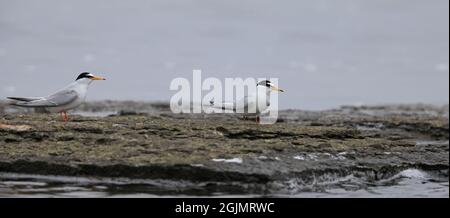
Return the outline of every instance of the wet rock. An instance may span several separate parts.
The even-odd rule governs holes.
[[[115,140],[116,139],[108,138],[100,138],[96,140],[96,144],[103,144],[107,145],[105,144],[110,144],[114,142]]]
[[[118,112],[117,115],[120,116],[145,116],[148,114],[146,113],[138,112],[136,111],[126,110],[122,110]]]
[[[65,142],[70,141],[74,141],[76,139],[75,136],[71,135],[63,135],[65,136],[61,136],[57,138],[58,141],[62,141]]]
[[[4,139],[4,142],[7,143],[14,143],[19,142],[22,140],[17,138],[12,137],[8,137]]]
[[[388,145],[378,144],[374,144],[370,145],[370,147],[378,150],[386,150],[390,147]]]
[[[78,127],[79,126],[71,128],[72,131],[81,132],[81,133],[98,134],[103,134],[104,132],[104,130],[100,128],[92,127],[80,126]]]
[[[8,131],[23,132],[28,131],[32,129],[32,127],[27,125],[13,125],[1,124],[0,122],[0,131]]]
[[[307,184],[317,179],[325,179],[334,175],[342,176],[359,173],[379,178],[410,167],[444,170],[449,166],[448,120],[447,113],[441,111],[431,112],[433,107],[420,107],[419,111],[406,107],[394,109],[403,111],[392,112],[390,107],[355,107],[319,112],[310,112],[293,110],[280,112],[283,121],[272,125],[258,125],[253,121],[243,121],[233,115],[193,115],[187,114],[177,115],[164,112],[167,107],[161,106],[162,110],[150,114],[124,114],[120,116],[86,117],[74,116],[71,122],[66,123],[58,121],[57,115],[27,114],[19,115],[14,113],[2,115],[0,127],[0,171],[38,174],[121,177],[163,179],[209,182],[239,182],[251,184],[284,183],[287,179]],[[122,109],[126,107],[115,102],[94,106],[88,111],[101,111],[104,106],[110,104]],[[131,111],[151,111],[137,102]],[[243,160],[238,162],[230,162],[225,160]]]

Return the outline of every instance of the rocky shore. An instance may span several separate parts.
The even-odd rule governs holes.
[[[166,104],[130,102],[95,102],[84,105],[68,123],[61,122],[57,115],[20,111],[0,103],[0,172],[7,172],[48,175],[111,177],[181,181],[201,185],[203,191],[218,191],[255,194],[276,192],[291,193],[303,188],[351,175],[369,180],[380,180],[394,175],[404,169],[415,168],[437,173],[448,177],[449,161],[449,106],[409,105],[400,105],[369,107],[344,107],[334,110],[316,112],[293,110],[280,111],[278,123],[271,125],[259,125],[252,121],[241,120],[237,115],[179,115],[171,114]]]

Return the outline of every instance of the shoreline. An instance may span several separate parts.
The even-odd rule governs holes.
[[[47,114],[8,113],[1,116],[0,123],[9,127],[0,127],[0,172],[68,176],[82,176],[167,180],[183,182],[206,183],[222,187],[225,191],[236,190],[251,194],[271,193],[286,189],[294,179],[297,185],[309,185],[351,175],[356,175],[371,180],[386,179],[406,169],[415,168],[438,173],[448,178],[449,160],[449,135],[448,106],[440,107],[410,105],[386,107],[342,107],[338,109],[318,112],[293,110],[281,111],[278,124],[270,125],[257,125],[253,122],[241,120],[233,115],[213,115],[171,114],[162,104],[157,107],[132,107],[127,103],[120,107],[132,108],[107,117],[86,117],[75,115],[69,123],[60,122],[57,115]],[[104,104],[96,104],[83,108],[104,108]],[[233,183],[239,183],[238,187],[229,188]]]

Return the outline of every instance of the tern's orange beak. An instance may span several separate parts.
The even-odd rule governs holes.
[[[272,90],[274,91],[283,92],[285,91],[275,86],[272,86]]]
[[[105,78],[101,77],[99,77],[95,76],[90,79],[92,80],[107,80]]]

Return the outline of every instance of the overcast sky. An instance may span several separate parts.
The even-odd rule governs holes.
[[[216,0],[188,0],[170,1],[164,0],[102,1],[82,0],[72,1],[50,0],[31,1],[19,0],[0,0],[0,98],[13,95],[22,96],[46,95],[72,82],[81,71],[90,71],[105,76],[109,80],[93,84],[88,100],[112,99],[117,100],[169,100],[174,93],[168,90],[171,80],[177,77],[191,78],[193,69],[203,69],[203,77],[215,77],[222,79],[229,77],[276,77],[287,92],[280,96],[280,108],[325,109],[347,104],[414,103],[449,103],[449,0],[305,0],[301,1],[235,0],[220,1]]]

